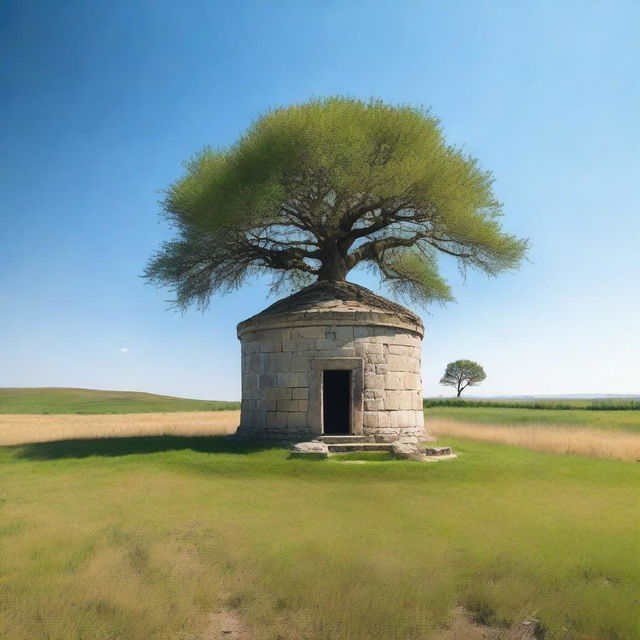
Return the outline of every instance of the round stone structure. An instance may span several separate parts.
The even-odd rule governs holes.
[[[236,329],[242,348],[242,391],[241,422],[237,436],[284,442],[308,440],[324,435],[364,435],[381,442],[390,442],[402,438],[424,438],[421,369],[421,345],[424,329],[420,318],[404,307],[382,297],[363,287],[348,282],[319,282],[275,303],[260,313],[240,323]]]

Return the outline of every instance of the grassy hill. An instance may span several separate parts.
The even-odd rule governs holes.
[[[0,414],[96,414],[198,411],[236,409],[240,406],[240,402],[211,401],[197,400],[158,395],[149,393],[122,391],[109,391],[73,388],[0,388]]]

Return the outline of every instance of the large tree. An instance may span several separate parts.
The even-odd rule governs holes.
[[[172,288],[178,308],[194,303],[206,308],[213,293],[233,290],[255,273],[269,271],[275,274],[274,286],[288,282],[293,288],[318,281],[341,281],[357,266],[370,266],[395,293],[423,303],[452,300],[450,288],[439,274],[437,257],[440,253],[455,258],[463,271],[472,267],[492,276],[518,267],[528,243],[501,230],[502,207],[492,191],[492,176],[459,149],[446,144],[438,119],[426,112],[409,106],[390,106],[378,101],[365,102],[344,98],[328,98],[271,111],[256,121],[234,145],[221,149],[207,148],[186,164],[186,173],[166,191],[163,209],[178,234],[174,240],[164,243],[149,263],[145,275],[149,281]]]

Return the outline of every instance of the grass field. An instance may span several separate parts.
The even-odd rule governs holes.
[[[122,391],[107,391],[87,389],[61,388],[0,388],[0,414],[41,414],[45,413],[58,414],[85,414],[165,412],[205,411],[238,409],[241,403],[237,402],[192,400],[146,393]]]
[[[640,433],[640,411],[630,410],[626,411],[614,410],[609,411],[573,410],[502,408],[489,406],[473,408],[445,407],[438,407],[428,408],[425,414],[428,419],[436,420],[441,419],[470,423],[517,426],[541,425],[573,427],[595,428],[605,430],[626,431]]]
[[[346,461],[292,461],[283,449],[254,449],[217,438],[150,437],[43,443],[0,449],[0,637],[16,640],[79,640],[206,639],[223,636],[212,620],[223,614],[241,619],[252,632],[237,637],[280,639],[373,640],[438,638],[437,629],[452,619],[454,609],[462,604],[476,620],[504,627],[535,614],[550,640],[632,640],[640,637],[640,506],[640,464],[539,454],[499,445],[451,440],[460,458],[432,465],[391,461],[349,465]]]
[[[487,407],[492,408],[503,408],[553,410],[566,410],[583,409],[595,411],[606,410],[640,410],[640,396],[628,396],[624,397],[596,398],[591,399],[579,398],[571,398],[553,399],[549,398],[513,399],[441,398],[424,398],[423,403],[425,408],[440,407],[479,408]]]
[[[189,436],[230,434],[235,432],[239,424],[240,413],[236,411],[192,411],[186,412],[86,415],[54,414],[50,415],[8,414],[0,415],[0,446],[6,445],[74,439],[158,435],[185,435]]]
[[[0,447],[0,637],[15,640],[210,640],[221,637],[248,640],[466,640],[485,638],[512,640],[515,626],[524,619],[538,619],[537,637],[552,640],[637,640],[640,636],[640,505],[640,464],[584,458],[575,454],[628,458],[640,449],[640,413],[632,411],[545,410],[487,407],[474,408],[434,407],[426,411],[427,425],[458,452],[458,459],[431,465],[393,461],[387,454],[351,455],[325,461],[288,461],[285,449],[254,447],[203,434],[230,434],[238,423],[238,411],[104,415],[72,415],[85,400],[96,412],[101,404],[115,412],[159,402],[201,403],[194,401],[125,393],[117,397],[61,389],[41,396],[39,404],[23,399],[22,407],[56,407],[62,415],[10,415],[0,416],[0,444],[29,443]],[[548,455],[520,447],[575,455]]]

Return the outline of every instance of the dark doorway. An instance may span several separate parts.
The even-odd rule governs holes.
[[[351,432],[350,426],[351,386],[351,370],[323,370],[323,426],[325,434],[347,434]]]

